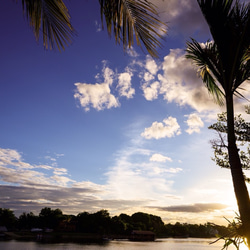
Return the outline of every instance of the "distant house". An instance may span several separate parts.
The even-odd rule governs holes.
[[[145,231],[136,230],[132,231],[131,235],[130,240],[135,241],[154,241],[155,239],[155,234],[151,231]]]

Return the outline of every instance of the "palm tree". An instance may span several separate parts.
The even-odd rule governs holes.
[[[125,49],[128,47],[131,48],[135,36],[136,41],[139,46],[144,46],[150,55],[157,58],[157,47],[161,47],[161,40],[166,32],[166,24],[165,24],[159,20],[155,6],[146,0],[99,0],[100,6],[100,10],[103,23],[105,18],[108,32],[111,36],[113,32],[117,43],[122,42]],[[64,49],[67,45],[71,43],[75,32],[70,21],[70,15],[66,6],[62,0],[22,0],[23,11],[33,28],[36,39],[38,40],[40,32],[43,34],[43,44],[45,48],[53,49],[56,46],[59,50]]]
[[[47,49],[52,49],[56,46],[59,50],[63,49],[64,51],[66,45],[71,44],[73,36],[75,32],[71,24],[70,20],[70,16],[68,10],[66,6],[62,0],[22,0],[22,5],[24,14],[28,20],[30,25],[33,29],[36,40],[39,40],[40,31],[43,36],[43,46]]]
[[[197,0],[201,10],[209,26],[213,38],[213,42],[208,42],[204,45],[199,44],[195,39],[187,43],[186,57],[192,60],[198,66],[200,75],[208,90],[219,104],[226,103],[227,119],[227,135],[229,160],[234,190],[243,226],[244,235],[247,239],[250,248],[250,205],[249,194],[245,182],[240,159],[236,143],[234,124],[234,96],[243,97],[239,91],[241,84],[250,78],[250,4],[241,4],[237,1],[231,0]]]

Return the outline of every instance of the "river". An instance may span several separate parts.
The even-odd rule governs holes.
[[[104,244],[82,244],[66,243],[48,244],[44,244],[35,242],[31,242],[13,241],[15,240],[7,241],[0,241],[0,249],[3,250],[76,250],[80,249],[89,250],[147,250],[203,250],[218,250],[222,249],[223,243],[222,241],[214,244],[208,244],[213,240],[209,239],[199,239],[195,238],[181,239],[173,239],[170,238],[166,239],[159,239],[153,242],[142,242],[120,241],[110,241]],[[239,250],[247,250],[246,246],[242,246]],[[232,250],[236,248],[233,247],[229,247],[228,250]]]

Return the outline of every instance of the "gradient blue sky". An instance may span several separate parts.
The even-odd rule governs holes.
[[[23,212],[33,212],[37,215],[42,207],[60,208],[65,214],[77,214],[83,211],[93,212],[103,209],[108,209],[112,216],[122,213],[130,214],[140,211],[161,216],[165,222],[177,222],[201,223],[208,222],[225,223],[223,216],[233,218],[236,207],[229,170],[220,169],[211,159],[213,153],[209,141],[217,136],[206,128],[216,120],[216,114],[221,111],[213,102],[191,64],[184,57],[185,42],[194,36],[199,42],[206,42],[210,37],[208,29],[196,2],[192,0],[184,0],[152,1],[159,6],[161,19],[169,24],[169,31],[164,42],[164,48],[159,50],[160,59],[153,59],[135,45],[132,50],[126,52],[102,29],[98,1],[65,1],[72,16],[72,23],[78,33],[72,44],[63,52],[44,50],[41,42],[37,43],[31,30],[22,14],[21,5],[9,0],[2,0],[0,4],[2,12],[0,19],[1,40],[0,55],[0,112],[1,116],[0,129],[0,207],[13,209],[17,215]],[[240,113],[244,110],[243,100],[236,100],[236,108]],[[247,91],[242,94],[250,97]]]

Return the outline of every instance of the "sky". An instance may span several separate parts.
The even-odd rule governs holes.
[[[219,168],[211,159],[213,153],[210,142],[217,137],[216,132],[208,130],[208,126],[216,122],[217,113],[226,109],[217,106],[197,75],[195,67],[185,57],[186,42],[192,37],[203,43],[212,37],[196,2],[192,0],[184,0],[152,1],[158,6],[161,20],[168,23],[168,31],[157,59],[151,57],[136,45],[130,50],[124,51],[122,45],[116,45],[114,37],[109,36],[106,29],[102,29],[99,5],[98,1],[65,1],[72,18],[72,23],[77,32],[72,44],[62,52],[45,50],[41,41],[36,42],[32,31],[22,13],[21,1],[2,0],[0,4],[2,11],[0,18],[1,41],[0,56],[0,207],[12,209],[18,217],[22,212],[32,212],[38,215],[43,207],[59,208],[66,214],[77,214],[84,211],[92,213],[104,209],[108,210],[111,216],[123,213],[130,215],[139,211],[160,216],[165,223],[201,223],[212,222],[220,224],[226,224],[224,217],[232,219],[237,209],[229,170]],[[245,101],[236,99],[235,111],[243,113]],[[249,86],[246,82],[244,95],[249,98]]]

